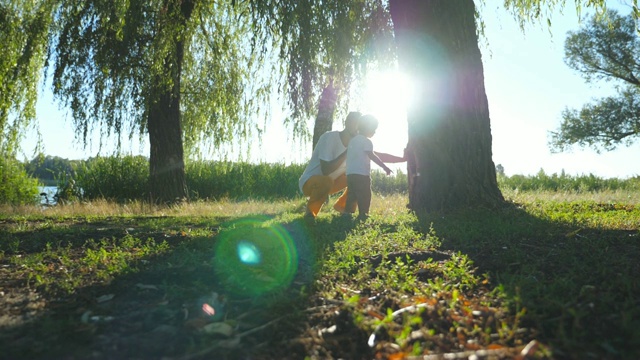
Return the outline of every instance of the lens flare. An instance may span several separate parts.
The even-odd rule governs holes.
[[[261,257],[260,251],[258,249],[255,245],[247,241],[242,241],[238,242],[237,249],[237,253],[239,258],[243,263],[253,265],[260,263]]]
[[[215,255],[213,262],[217,277],[224,285],[226,291],[244,296],[256,296],[288,287],[296,276],[298,265],[298,252],[290,233],[281,225],[276,223],[265,217],[253,217],[224,224],[216,240]]]
[[[205,302],[202,306],[202,309],[204,313],[210,316],[214,316],[216,313],[214,308],[210,305],[206,303]]]

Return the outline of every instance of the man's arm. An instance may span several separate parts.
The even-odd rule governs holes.
[[[346,157],[347,150],[344,151],[344,152],[339,155],[334,159],[330,161],[328,161],[320,160],[322,173],[325,175],[328,175],[332,173],[337,169],[339,168],[343,161],[345,161]]]
[[[382,162],[387,163],[398,163],[407,161],[406,156],[401,157],[385,153],[377,152],[374,151],[374,153]]]
[[[370,159],[382,168],[386,173],[388,175],[392,172],[390,168],[386,166],[384,162],[372,151],[368,151],[366,152]]]

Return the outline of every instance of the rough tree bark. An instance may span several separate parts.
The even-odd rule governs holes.
[[[321,135],[328,131],[332,131],[333,117],[335,112],[337,99],[336,91],[333,85],[333,80],[324,89],[321,95],[318,106],[318,113],[315,121],[312,146],[312,152],[315,147]]]
[[[182,136],[180,105],[181,74],[184,55],[184,39],[178,37],[175,41],[175,50],[168,55],[164,63],[165,74],[171,77],[171,86],[166,86],[167,80],[157,77],[152,85],[156,95],[150,106],[148,116],[148,125],[150,148],[150,194],[152,202],[173,203],[186,200],[188,195],[186,184],[184,160],[184,152]],[[180,14],[178,21],[180,26],[184,28],[193,11],[194,2],[189,0],[180,1],[174,0],[167,0],[166,5],[169,14]]]
[[[409,207],[414,210],[438,211],[470,207],[497,207],[505,201],[497,185],[495,168],[492,158],[492,141],[488,105],[484,83],[483,68],[476,30],[475,7],[472,0],[390,0],[390,9],[397,43],[400,68],[413,81],[415,97],[408,109],[408,143]]]

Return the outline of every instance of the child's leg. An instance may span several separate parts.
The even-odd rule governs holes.
[[[363,218],[368,216],[369,211],[371,202],[372,195],[371,190],[371,180],[370,176],[362,176],[359,178],[358,191],[358,199],[359,217]]]

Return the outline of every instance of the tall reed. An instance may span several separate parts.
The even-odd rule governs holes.
[[[268,163],[254,164],[243,162],[213,161],[199,161],[186,163],[186,179],[191,199],[219,199],[223,198],[236,199],[289,199],[299,196],[298,179],[305,168],[301,165],[289,165]]]
[[[75,185],[82,189],[82,195],[84,199],[92,200],[95,199],[105,199],[118,201],[147,199],[148,190],[149,164],[148,160],[142,156],[111,156],[109,157],[98,157],[89,159],[82,162],[74,170]]]
[[[302,197],[298,185],[298,180],[305,168],[305,164],[259,163],[200,160],[187,162],[185,167],[187,187],[192,200],[221,199],[245,200],[243,199],[294,199]],[[118,201],[131,200],[146,200],[148,196],[149,160],[140,156],[124,156],[120,157],[101,157],[85,160],[75,167],[75,172],[65,180],[75,181],[75,185],[82,190],[83,197],[88,200],[101,198]],[[510,176],[498,174],[498,185],[503,192],[508,194],[533,192],[580,193],[611,191],[640,192],[640,176],[627,179],[605,179],[591,174],[587,175],[573,176],[564,173],[548,175],[541,171],[533,176],[516,175]],[[380,195],[407,194],[407,174],[400,171],[388,176],[376,169],[372,173],[372,191]]]

